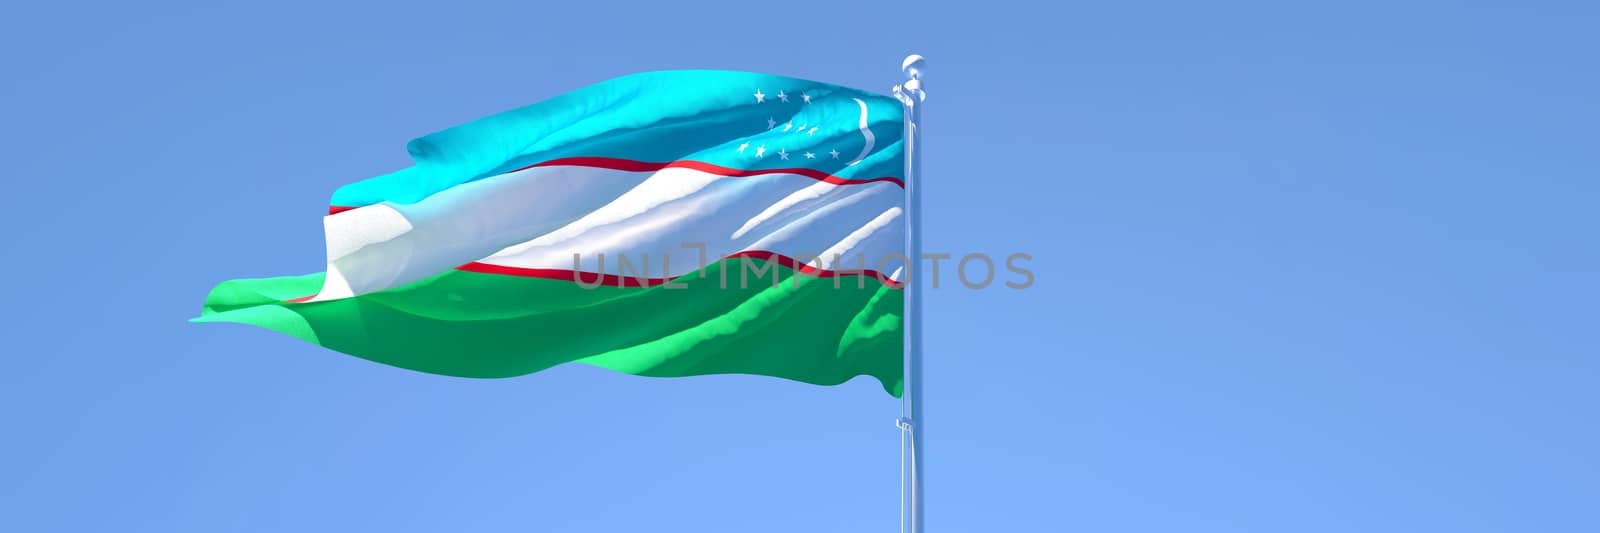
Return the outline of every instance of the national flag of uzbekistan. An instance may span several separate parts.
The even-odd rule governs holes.
[[[728,373],[759,374],[830,386],[860,375],[874,376],[892,396],[901,393],[904,244],[903,109],[892,97],[801,79],[732,71],[662,71],[625,76],[419,138],[408,144],[414,166],[341,187],[325,218],[326,272],[302,276],[227,281],[212,289],[198,322],[236,322],[264,327],[358,357],[423,372],[481,378],[518,376],[574,360],[637,375],[670,377]]]

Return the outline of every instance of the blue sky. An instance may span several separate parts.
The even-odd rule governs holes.
[[[190,325],[208,288],[221,279],[309,272],[321,268],[320,215],[336,186],[406,166],[407,139],[631,71],[697,67],[765,71],[887,91],[906,52],[930,57],[925,191],[928,251],[1032,254],[1037,283],[1030,290],[941,288],[928,296],[928,518],[933,531],[1590,531],[1600,519],[1600,412],[1596,216],[1600,92],[1594,3],[1345,2],[1317,6],[1262,2],[924,3],[907,8],[864,2],[351,3],[286,1],[239,6],[165,3],[17,4],[0,21],[5,195],[0,242],[10,297],[0,316],[8,340],[0,380],[0,530],[28,531],[892,531],[898,524],[897,403],[864,378],[832,389],[739,375],[661,381],[572,365],[517,379],[474,382],[378,366],[252,327]]]

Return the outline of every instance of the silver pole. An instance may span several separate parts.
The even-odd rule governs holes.
[[[918,270],[922,253],[921,238],[920,131],[922,103],[926,98],[921,79],[926,63],[922,56],[914,54],[905,58],[901,68],[909,81],[894,87],[894,93],[904,106],[904,140],[906,149],[904,176],[906,187],[906,248],[909,261],[905,268],[904,350],[904,364],[902,416],[898,423],[904,435],[909,437],[909,465],[903,464],[902,485],[902,529],[909,533],[924,533],[923,483],[925,427],[922,360],[922,285]]]

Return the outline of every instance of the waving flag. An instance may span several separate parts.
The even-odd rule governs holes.
[[[903,109],[894,98],[833,85],[771,75],[723,71],[663,71],[626,76],[420,138],[408,144],[414,166],[337,189],[325,220],[326,272],[304,276],[226,281],[213,289],[197,322],[236,322],[264,327],[365,359],[429,373],[482,378],[519,376],[571,361],[639,375],[669,377],[727,373],[759,374],[830,386],[860,375],[873,376],[892,396],[901,394],[904,243]]]

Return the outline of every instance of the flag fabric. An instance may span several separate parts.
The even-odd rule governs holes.
[[[624,76],[416,139],[407,145],[414,166],[339,188],[324,219],[327,261],[324,274],[225,281],[210,291],[198,322],[234,322],[264,327],[361,358],[428,373],[485,378],[523,375],[563,363],[580,362],[638,375],[668,377],[732,373],[765,375],[830,386],[861,375],[874,377],[894,397],[901,394],[904,243],[903,110],[897,99],[860,90],[781,76],[729,71],[661,71]]]

